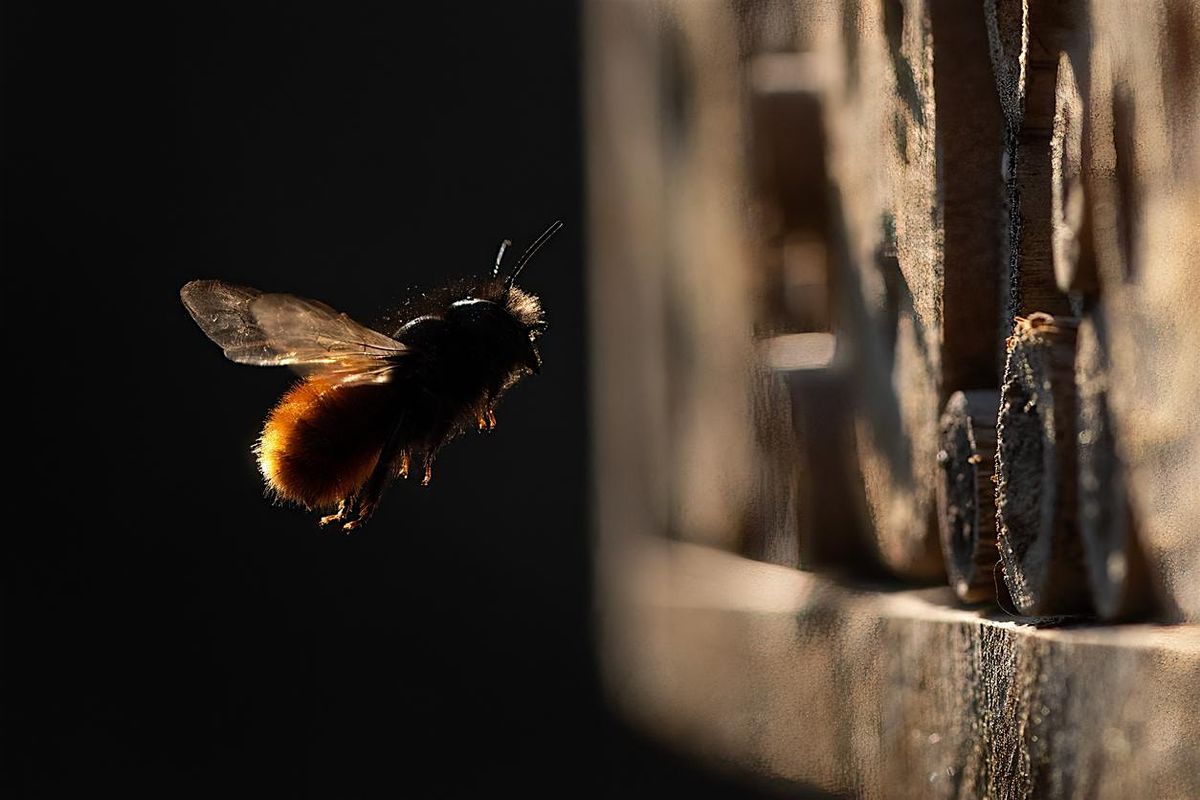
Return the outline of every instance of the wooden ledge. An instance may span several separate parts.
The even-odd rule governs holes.
[[[699,546],[643,539],[606,547],[602,576],[606,679],[613,698],[629,716],[674,744],[769,776],[863,797],[1200,797],[1200,626],[1100,625],[1062,619],[1029,621],[957,606],[949,588],[880,591],[836,584],[819,576],[756,562]]]

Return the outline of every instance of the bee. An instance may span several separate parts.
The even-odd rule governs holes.
[[[181,301],[200,328],[234,362],[259,366],[288,366],[302,376],[269,413],[254,450],[269,493],[310,510],[334,510],[320,519],[321,526],[336,525],[348,533],[364,525],[376,510],[384,491],[393,479],[420,473],[422,486],[430,482],[435,458],[443,445],[469,430],[490,431],[496,427],[495,408],[503,394],[524,376],[541,372],[538,342],[546,327],[539,298],[517,287],[514,282],[531,259],[564,224],[558,220],[529,246],[507,277],[500,277],[501,262],[511,241],[502,242],[491,272],[479,278],[461,280],[408,302],[404,323],[388,334],[365,326],[323,303],[289,294],[264,292],[218,280],[195,280],[181,288]]]

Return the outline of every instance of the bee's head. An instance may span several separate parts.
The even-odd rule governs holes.
[[[465,297],[450,304],[445,317],[489,344],[505,363],[524,367],[534,373],[540,372],[541,361],[536,342],[546,327],[538,297],[499,280],[495,280],[485,285],[473,288]]]
[[[536,342],[546,327],[540,302],[537,297],[515,286],[515,280],[533,256],[564,224],[557,220],[527,248],[510,274],[504,278],[498,277],[503,257],[511,242],[506,239],[500,246],[490,280],[467,291],[464,298],[450,304],[450,316],[486,335],[489,340],[504,348],[506,358],[512,363],[520,365],[535,373],[540,372],[541,361]]]

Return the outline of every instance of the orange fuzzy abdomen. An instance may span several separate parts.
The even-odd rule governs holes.
[[[389,402],[392,398],[385,385],[373,384],[343,385],[311,378],[298,384],[285,394],[268,416],[257,448],[260,470],[272,491],[282,498],[312,508],[329,507],[357,491],[371,474],[390,428]]]

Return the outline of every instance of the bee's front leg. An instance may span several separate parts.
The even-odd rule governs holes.
[[[476,423],[478,431],[483,432],[489,432],[495,429],[496,425],[496,420],[493,408],[490,401],[481,409],[477,412]]]

